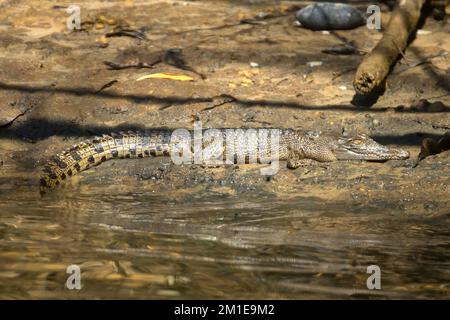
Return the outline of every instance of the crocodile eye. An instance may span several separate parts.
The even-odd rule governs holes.
[[[363,144],[362,143],[362,141],[358,139],[359,140],[354,140],[353,143],[357,145]]]

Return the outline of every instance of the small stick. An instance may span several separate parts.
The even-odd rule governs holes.
[[[449,55],[448,54],[446,51],[442,51],[436,54],[427,56],[423,58],[416,62],[412,63],[408,63],[398,68],[398,71],[391,73],[394,74],[399,74],[407,70],[424,64],[431,63],[431,60],[437,57]]]
[[[155,65],[162,62],[162,60],[161,59],[157,59],[157,60],[151,63],[141,62],[125,64],[121,63],[117,63],[109,61],[103,61],[103,63],[109,67],[109,70],[120,70],[128,68],[154,68]]]
[[[382,38],[372,51],[364,57],[356,72],[353,84],[357,94],[364,95],[374,92],[384,84],[385,80],[389,73],[392,65],[396,62],[398,56],[404,52],[407,46],[410,36],[416,28],[417,24],[419,20],[422,7],[426,0],[400,0],[398,5],[393,11],[387,27]]]
[[[115,80],[110,81],[102,86],[99,90],[96,91],[96,93],[98,93],[105,89],[110,87],[119,81],[115,79]]]
[[[140,39],[141,40],[147,40],[147,39],[144,33],[140,31],[128,28],[124,28],[121,27],[117,28],[112,32],[106,34],[105,36],[108,37],[113,37],[126,36]]]

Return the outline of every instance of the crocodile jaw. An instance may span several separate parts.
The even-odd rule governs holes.
[[[365,135],[359,135],[354,137],[341,137],[338,142],[334,150],[335,155],[338,160],[362,160],[375,161],[398,160],[409,159],[409,152],[402,149],[392,148],[387,147],[378,143],[372,139]]]
[[[410,155],[409,152],[401,149],[390,149],[385,147],[383,150],[372,150],[360,152],[353,150],[336,150],[335,152],[337,160],[359,160],[378,161],[397,160],[401,160],[408,159]]]

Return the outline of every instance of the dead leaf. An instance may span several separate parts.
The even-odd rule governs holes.
[[[154,73],[156,74],[152,74],[139,77],[136,81],[140,81],[146,79],[152,78],[165,79],[169,79],[179,81],[194,81],[194,78],[191,77],[186,75],[182,75],[163,73]]]

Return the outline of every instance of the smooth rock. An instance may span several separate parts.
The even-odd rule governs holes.
[[[353,7],[353,6],[341,3],[318,3],[309,5],[297,12],[296,15],[297,20],[301,23],[303,27],[313,30],[338,30],[353,29],[366,23],[366,19],[362,12]]]

